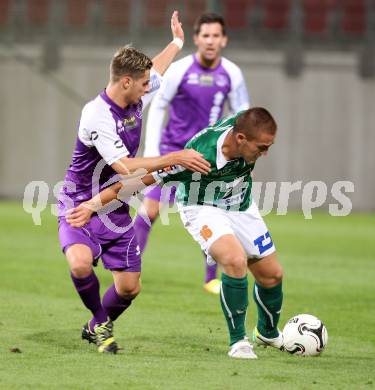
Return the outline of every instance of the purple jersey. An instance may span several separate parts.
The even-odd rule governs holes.
[[[131,105],[123,109],[113,102],[104,91],[83,108],[79,126],[78,135],[70,166],[67,171],[59,200],[60,206],[60,215],[64,215],[64,211],[90,199],[109,184],[109,180],[114,177],[117,173],[109,166],[124,156],[135,157],[140,143],[142,120],[142,101],[135,105]],[[124,204],[114,214],[128,214],[128,205]]]
[[[142,110],[151,100],[160,86],[161,77],[151,68],[150,77],[150,91],[138,103],[122,108],[109,98],[105,90],[94,99],[85,105],[82,111],[78,131],[78,135],[71,163],[66,174],[63,187],[60,193],[59,202],[60,216],[63,216],[66,210],[76,206],[81,203],[90,199],[103,189],[111,184],[110,180],[114,178],[116,172],[111,168],[112,164],[123,157],[134,157],[138,150],[140,142],[142,122]],[[118,214],[128,211],[128,205],[124,204],[119,210]]]
[[[185,145],[198,131],[214,123],[223,116],[225,101],[229,102],[230,109],[235,112],[249,108],[249,100],[245,83],[240,69],[233,63],[225,58],[221,58],[219,64],[213,69],[203,67],[197,60],[195,55],[190,55],[174,63],[165,74],[162,86],[155,97],[150,108],[147,126],[145,156],[163,154],[173,151],[182,149]],[[162,130],[162,120],[164,111],[169,106],[169,117],[166,127]]]

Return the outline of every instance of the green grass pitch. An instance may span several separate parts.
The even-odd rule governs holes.
[[[156,225],[143,260],[143,290],[133,306],[115,324],[115,334],[124,351],[117,355],[102,355],[97,353],[95,347],[80,340],[80,327],[89,317],[73,288],[64,258],[59,248],[55,218],[46,211],[42,216],[42,226],[35,226],[19,204],[3,202],[0,208],[0,389],[154,389],[295,389],[370,389],[375,385],[375,215],[357,214],[341,218],[316,213],[311,220],[304,220],[302,215],[294,213],[283,216],[269,216],[265,218],[277,247],[279,258],[284,268],[284,302],[281,324],[297,313],[311,313],[321,318],[327,326],[329,337],[327,350],[319,358],[302,358],[268,349],[256,349],[259,359],[255,361],[230,360],[227,356],[227,332],[218,297],[206,294],[202,289],[203,263],[199,248],[183,229],[177,215],[171,216],[171,226]],[[99,266],[97,271],[102,283],[102,292],[111,282],[111,274]],[[255,324],[255,305],[251,299],[247,318],[248,330]],[[17,347],[22,353],[10,352]]]

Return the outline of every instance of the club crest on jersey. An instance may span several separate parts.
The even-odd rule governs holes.
[[[150,93],[155,91],[160,88],[160,81],[157,75],[155,74],[151,76],[149,84],[150,86]]]
[[[239,161],[237,160],[230,164],[230,165],[225,167],[220,170],[218,170],[217,174],[218,176],[222,176],[227,174],[231,172],[233,169],[237,169],[239,166]]]
[[[220,87],[224,87],[227,86],[228,82],[227,78],[223,75],[219,75],[221,74],[217,75],[215,79],[216,85]]]

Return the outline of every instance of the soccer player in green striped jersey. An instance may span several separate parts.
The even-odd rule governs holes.
[[[283,338],[277,327],[282,305],[282,269],[276,257],[276,251],[269,232],[251,195],[252,183],[251,175],[257,159],[266,154],[275,141],[277,126],[271,114],[265,108],[255,107],[222,120],[200,132],[189,141],[186,146],[199,152],[211,165],[211,171],[206,175],[191,172],[177,165],[168,171],[159,171],[146,176],[142,180],[144,184],[149,185],[156,181],[161,185],[173,181],[178,182],[176,200],[184,226],[207,254],[209,261],[214,261],[220,265],[222,272],[220,297],[221,305],[228,327],[230,348],[228,354],[232,358],[253,359],[257,358],[247,336],[245,320],[248,304],[248,270],[254,277],[253,296],[258,312],[258,320],[252,335],[253,341],[258,344],[283,349]],[[121,185],[116,185],[105,190],[92,200],[91,204],[105,204],[115,197]],[[87,220],[90,211],[81,211]]]

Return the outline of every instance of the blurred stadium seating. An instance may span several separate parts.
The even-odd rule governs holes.
[[[88,13],[90,2],[90,0],[67,0],[66,5],[65,22],[67,26],[78,27],[83,27],[87,25],[88,21]]]
[[[287,30],[289,26],[289,18],[291,7],[291,0],[264,0],[261,1],[263,9],[263,24],[266,29],[274,31],[274,32]]]
[[[322,34],[326,34],[329,30],[330,26],[330,16],[333,11],[334,7],[334,0],[303,0],[303,28],[304,32],[308,35]]]
[[[51,4],[51,0],[27,0],[26,7],[27,5],[27,18],[28,22],[32,25],[39,26],[44,26],[48,24],[49,11]]]
[[[104,23],[110,28],[120,28],[126,29],[129,25],[129,12],[126,12],[126,10],[129,10],[131,5],[131,0],[104,0],[103,2],[104,14],[103,12],[104,18]]]
[[[9,20],[10,2],[12,0],[0,0],[0,26],[3,26],[7,24]]]
[[[341,5],[342,7],[342,12],[341,27],[344,32],[351,34],[355,34],[362,35],[366,32],[367,28],[366,13],[366,0],[343,0]]]
[[[229,28],[235,30],[248,28],[249,24],[249,15],[254,9],[256,5],[256,0],[237,0],[229,2],[230,1],[223,2],[223,15]]]
[[[92,34],[94,28],[99,29],[104,38],[107,32],[118,31],[130,32],[139,36],[130,36],[131,41],[143,35],[145,31],[154,39],[168,22],[172,9],[180,10],[183,23],[188,32],[192,27],[197,16],[205,10],[217,11],[223,14],[227,22],[229,32],[239,33],[239,39],[256,42],[265,32],[275,40],[287,39],[290,32],[296,33],[292,25],[292,15],[298,15],[296,22],[301,26],[301,40],[307,38],[305,44],[309,45],[309,38],[320,39],[320,46],[331,46],[337,41],[341,49],[346,46],[346,38],[350,37],[349,46],[356,41],[360,43],[368,34],[369,30],[373,31],[375,26],[369,26],[369,14],[375,12],[375,2],[370,0],[212,0],[71,0],[0,0],[0,25],[3,30],[12,30],[12,38],[22,41],[38,40],[43,29],[51,29],[51,24],[60,30],[69,31],[67,35],[59,35],[62,42],[74,43],[79,36],[79,42],[85,40],[87,44],[97,44],[97,36]],[[49,23],[51,15],[55,15],[52,23]],[[111,43],[115,37],[110,33]],[[74,30],[73,36],[69,28]],[[95,10],[96,17],[92,18]],[[158,30],[158,34],[152,33]],[[260,40],[263,46],[264,41]]]

